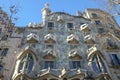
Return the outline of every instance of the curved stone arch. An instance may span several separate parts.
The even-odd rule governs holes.
[[[33,56],[36,60],[37,61],[38,61],[38,57],[37,56],[32,50],[29,46],[24,49],[26,50],[21,51],[17,58],[17,60],[21,59],[25,54],[32,54]]]
[[[87,60],[91,62],[94,56],[98,55],[102,60],[106,60],[105,59],[101,52],[99,50],[98,52],[91,54],[87,57]]]
[[[105,73],[101,73],[101,74],[97,76],[95,80],[102,80],[102,78],[107,78],[104,80],[108,79],[106,80],[112,80],[110,76],[108,75],[110,74]]]
[[[22,77],[25,77],[27,79],[35,79],[28,76],[29,75],[22,73],[17,74],[14,78],[11,79],[13,80],[17,80]]]
[[[28,74],[32,74],[34,68],[35,69],[34,65],[35,67],[37,64],[38,59],[36,54],[34,53],[30,47],[26,47],[23,51],[21,51],[17,58],[14,72],[13,77],[14,79],[15,76],[19,76],[21,72],[21,76],[22,75],[26,73],[18,71],[20,70],[20,68],[21,62],[26,55],[28,54],[28,56],[33,56],[32,57],[32,61],[33,63],[31,68],[30,69],[30,73],[28,70]],[[30,67],[30,63],[26,64],[28,65],[27,68]],[[30,54],[31,55],[29,55],[29,54]],[[23,68],[23,65],[22,66]]]

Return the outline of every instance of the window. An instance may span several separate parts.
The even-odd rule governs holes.
[[[98,17],[96,13],[92,13],[92,16],[93,18],[97,18]]]
[[[114,25],[109,23],[109,25],[111,29],[115,29],[115,26]]]
[[[120,65],[120,59],[117,54],[111,54],[110,56],[111,56],[113,66],[114,65]]]
[[[97,25],[101,25],[101,22],[98,20],[96,20],[95,23]]]
[[[54,26],[54,23],[52,22],[48,22],[48,28],[49,30],[53,30]]]
[[[1,54],[1,56],[6,56],[8,52],[8,48],[7,48],[3,49],[3,50]]]
[[[92,62],[92,66],[93,68],[96,73],[100,73],[101,71],[99,62],[96,55],[95,57],[94,55]]]
[[[9,35],[4,35],[1,40],[7,40],[8,36]]]
[[[21,61],[19,67],[19,72],[25,71],[26,73],[30,73],[32,70],[34,63],[34,62],[33,58],[31,54],[26,54]]]
[[[46,44],[46,49],[53,49],[54,47],[54,45],[50,44]]]
[[[2,28],[0,28],[0,35],[2,32]]]
[[[77,49],[78,45],[70,45],[70,50],[75,49]]]
[[[107,42],[107,46],[113,49],[117,49],[118,47],[115,41],[114,43],[109,37],[106,42]]]
[[[4,68],[2,67],[4,66],[0,65],[0,71]]]
[[[80,62],[81,61],[71,61],[70,64],[71,69],[81,68],[79,67],[81,67]]]
[[[96,73],[100,73],[102,70],[101,70],[101,66],[104,67],[104,71],[106,71],[105,67],[104,67],[104,65],[100,57],[98,55],[95,55],[92,60],[92,67],[93,67],[93,69]],[[99,60],[98,59],[99,59]],[[102,64],[102,65],[101,65]]]
[[[105,32],[104,28],[98,28],[98,33],[104,33]]]
[[[67,23],[67,28],[70,30],[74,29],[73,28],[73,23]]]
[[[49,67],[53,69],[54,67],[54,61],[45,61],[44,68],[49,68]]]

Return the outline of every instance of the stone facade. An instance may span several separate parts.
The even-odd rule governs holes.
[[[46,4],[44,9],[43,7],[42,12],[42,22],[38,24],[34,23],[36,24],[31,23],[26,26],[27,27],[21,28],[14,27],[12,32],[10,36],[8,37],[9,41],[7,41],[9,45],[9,50],[7,56],[5,56],[5,66],[8,70],[7,71],[3,70],[2,76],[3,80],[119,80],[120,78],[120,29],[113,17],[112,15],[99,9],[88,9],[83,13],[77,12],[77,15],[71,15],[67,13],[63,12],[52,12],[49,7],[49,4]],[[14,45],[13,43],[14,40]]]

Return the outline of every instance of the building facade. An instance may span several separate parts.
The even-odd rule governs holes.
[[[7,48],[9,49],[7,54],[4,59],[5,61],[4,67],[3,68],[2,62],[0,68],[2,72],[1,74],[2,74],[1,80],[120,80],[120,29],[118,25],[114,19],[113,16],[106,12],[99,9],[86,9],[85,13],[81,13],[78,11],[76,15],[72,15],[64,12],[52,12],[49,7],[49,4],[46,4],[44,8],[42,10],[42,22],[38,24],[36,23],[29,23],[26,27],[22,28],[14,27],[12,30],[12,32],[9,37],[8,36],[9,41],[7,41],[9,45]],[[8,69],[6,72],[6,68]]]

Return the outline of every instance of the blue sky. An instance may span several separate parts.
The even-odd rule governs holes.
[[[29,22],[33,22],[40,23],[42,21],[41,12],[41,11],[44,6],[44,5],[46,2],[50,4],[50,8],[52,12],[63,11],[69,13],[73,15],[75,15],[78,10],[82,12],[84,12],[86,8],[103,8],[100,5],[96,4],[95,0],[0,0],[0,6],[2,6],[3,10],[4,10],[9,13],[9,6],[13,4],[16,4],[19,9],[19,10],[16,16],[18,17],[18,20],[15,22],[17,26],[22,26],[20,27],[26,26]],[[118,15],[116,18],[120,25],[120,18],[118,18]]]

